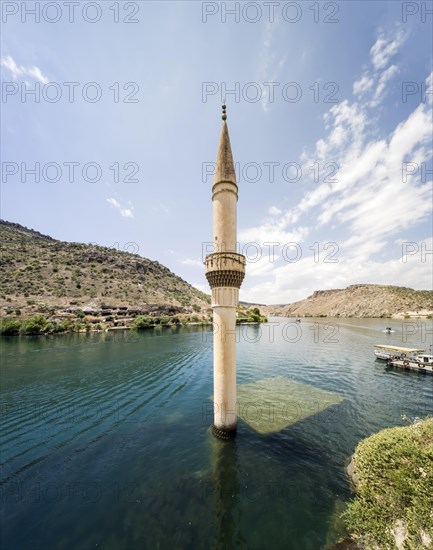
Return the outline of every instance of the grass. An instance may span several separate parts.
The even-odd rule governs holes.
[[[355,473],[359,480],[356,496],[343,515],[349,531],[357,542],[366,548],[392,549],[397,548],[393,531],[399,524],[404,532],[404,548],[408,550],[416,550],[433,547],[433,418],[428,418],[408,426],[386,429],[362,441],[357,447],[354,455]]]

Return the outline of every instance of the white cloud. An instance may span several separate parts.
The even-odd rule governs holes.
[[[386,85],[391,78],[395,75],[400,71],[396,65],[391,65],[382,73],[378,79],[375,90],[373,98],[370,103],[370,106],[373,107],[377,106],[382,100],[385,94],[386,90]]]
[[[402,30],[399,30],[393,38],[388,38],[382,33],[370,50],[370,54],[373,65],[375,69],[383,69],[397,52],[407,37]]]
[[[105,200],[115,208],[119,210],[122,217],[130,218],[134,218],[134,214],[133,213],[132,208],[125,208],[121,206],[121,205],[116,199],[112,198],[108,198]]]
[[[190,266],[203,268],[203,263],[201,260],[186,258],[178,261],[181,263],[181,264]]]
[[[374,79],[367,73],[365,73],[362,77],[353,84],[353,91],[354,95],[359,96],[361,96],[372,89],[374,83]]]
[[[47,84],[49,80],[42,72],[39,67],[35,66],[26,67],[22,65],[18,65],[11,56],[6,56],[1,59],[1,65],[7,69],[11,74],[14,81],[20,77],[24,77],[29,76],[43,84]]]
[[[283,212],[280,209],[274,206],[273,206],[268,209],[269,214],[274,215],[276,216],[281,214]]]

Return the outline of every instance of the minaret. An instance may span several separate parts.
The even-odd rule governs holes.
[[[238,190],[227,124],[226,106],[223,104],[222,127],[217,155],[215,176],[212,190],[213,212],[213,230],[214,252],[206,257],[206,277],[212,290],[214,365],[214,415],[213,434],[224,439],[232,438],[236,433],[236,425],[237,419],[236,406],[236,307],[239,301],[239,290],[245,274],[245,257],[236,252],[237,232],[237,212]]]

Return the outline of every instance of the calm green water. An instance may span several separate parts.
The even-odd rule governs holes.
[[[373,358],[372,346],[376,343],[428,347],[432,321],[347,320],[309,319],[297,327],[285,319],[271,319],[276,325],[242,327],[238,347],[238,384],[280,376],[340,395],[344,401],[322,412],[296,422],[296,407],[292,409],[291,425],[276,433],[261,435],[240,420],[237,440],[227,443],[216,440],[208,431],[212,420],[208,400],[212,393],[212,333],[200,328],[100,334],[10,338],[2,340],[1,400],[2,466],[1,548],[6,549],[53,549],[230,548],[315,550],[331,546],[342,532],[338,516],[351,496],[345,472],[345,463],[359,440],[384,427],[402,425],[401,415],[422,416],[433,413],[433,376],[391,370]],[[388,324],[397,331],[389,335],[380,332]]]

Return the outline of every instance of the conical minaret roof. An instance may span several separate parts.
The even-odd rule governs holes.
[[[220,182],[230,182],[236,185],[236,177],[230,141],[226,119],[226,105],[222,105],[223,113],[222,117],[223,121],[216,161],[216,168],[214,180],[214,185]]]

